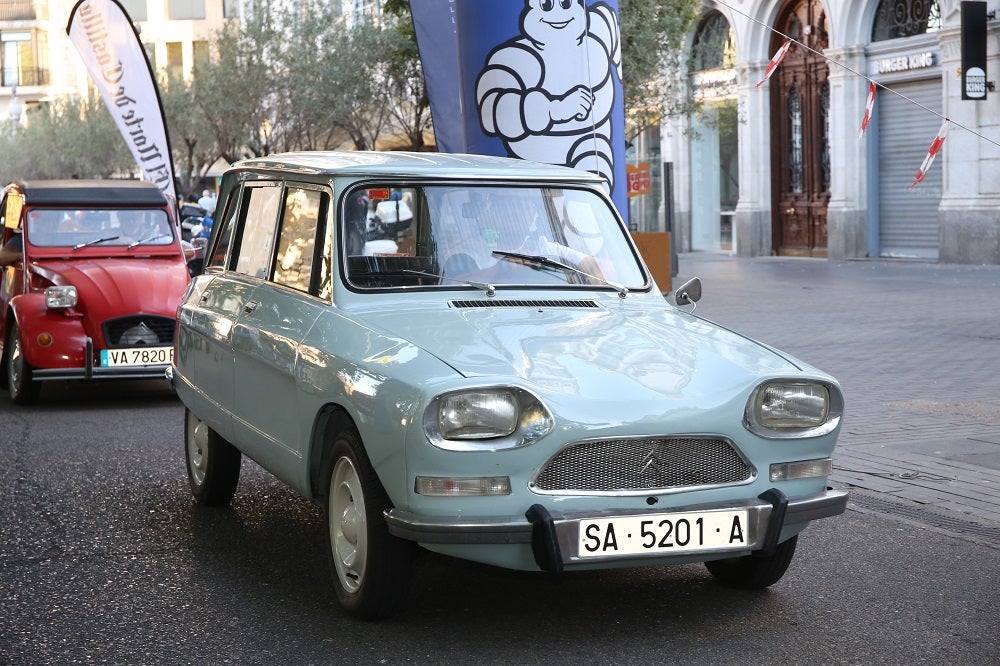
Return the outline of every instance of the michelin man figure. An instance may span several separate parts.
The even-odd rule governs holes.
[[[597,173],[606,179],[609,191],[613,190],[612,109],[615,98],[614,72],[621,77],[621,49],[617,16],[613,9],[601,1],[587,9],[584,0],[525,0],[525,7],[520,16],[520,35],[498,46],[488,55],[486,65],[477,80],[476,97],[481,125],[487,135],[500,137],[510,155],[528,160],[581,168]]]

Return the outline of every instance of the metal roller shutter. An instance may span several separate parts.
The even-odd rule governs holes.
[[[939,248],[939,207],[942,190],[942,157],[941,153],[923,181],[912,190],[908,190],[941,124],[941,119],[924,109],[896,95],[884,91],[879,94],[879,187],[880,191],[879,222],[880,256],[919,259],[937,259]],[[892,89],[932,110],[940,112],[942,104],[940,80],[893,85]]]

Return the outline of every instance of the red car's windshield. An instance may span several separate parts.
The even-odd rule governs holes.
[[[40,247],[66,247],[79,248],[91,246],[163,246],[173,244],[175,238],[166,210],[154,208],[112,209],[83,209],[63,208],[59,209],[36,209],[28,212],[25,223],[26,238],[32,245]]]

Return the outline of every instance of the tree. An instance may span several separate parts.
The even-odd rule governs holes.
[[[268,0],[251,0],[246,4],[243,21],[229,22],[213,37],[214,57],[200,66],[192,84],[194,98],[215,140],[220,156],[230,163],[251,156],[261,156],[270,152],[270,129],[274,124],[276,54],[279,35],[274,26]]]
[[[104,103],[91,88],[88,99],[62,98],[30,110],[27,127],[14,126],[0,138],[0,152],[3,156],[2,174],[4,182],[14,179],[108,178],[114,176],[133,175],[137,170],[130,152]]]
[[[432,129],[429,103],[420,58],[408,5],[405,0],[387,0],[384,7],[385,12],[393,17],[387,37],[387,76],[389,85],[386,91],[387,100],[395,122],[409,142],[406,148],[419,151],[424,147],[424,133]]]
[[[175,177],[178,183],[178,195],[196,197],[201,182],[220,154],[213,134],[201,108],[195,101],[192,84],[180,77],[171,76],[161,71],[159,88],[174,158]]]
[[[687,84],[687,52],[684,48],[685,42],[695,26],[700,5],[699,0],[619,0],[620,26],[623,49],[623,81],[627,136],[636,136],[648,127],[658,124],[662,117],[690,112],[695,104]]]

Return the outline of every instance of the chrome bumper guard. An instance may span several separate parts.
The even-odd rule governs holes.
[[[842,514],[846,509],[848,496],[846,492],[829,489],[819,495],[791,501],[779,490],[772,488],[753,500],[741,502],[705,504],[654,510],[583,512],[553,512],[538,504],[531,506],[524,516],[478,518],[428,517],[393,508],[384,513],[390,533],[397,537],[423,543],[452,544],[531,544],[538,564],[543,570],[562,571],[563,564],[573,562],[571,543],[580,519],[613,518],[646,514],[681,513],[722,509],[748,509],[750,532],[749,549],[767,554],[776,546],[782,527]]]
[[[38,368],[32,370],[32,378],[39,381],[52,380],[131,379],[164,379],[166,371],[171,367],[167,364],[140,366],[115,366],[111,367],[97,366],[93,365],[93,341],[88,337],[86,344],[85,356],[86,362],[85,367],[65,368]]]

